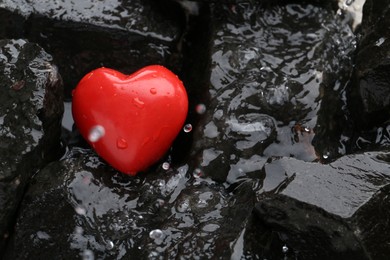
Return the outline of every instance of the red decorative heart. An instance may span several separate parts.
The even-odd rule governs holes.
[[[177,76],[167,69],[158,65],[152,65],[144,68],[128,76],[112,69],[100,68],[88,73],[79,83],[73,93],[72,112],[74,120],[81,134],[103,159],[116,169],[127,174],[134,175],[138,172],[146,169],[161,158],[165,154],[180,131],[185,121],[188,109],[188,98],[183,84]]]

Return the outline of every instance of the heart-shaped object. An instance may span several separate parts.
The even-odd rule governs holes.
[[[102,158],[119,171],[127,174],[134,175],[139,171],[143,171],[156,162],[165,154],[182,128],[188,112],[188,101],[187,94],[182,82],[174,73],[162,66],[152,64],[130,75],[125,75],[112,69],[100,68],[88,73],[79,83],[73,92],[72,112],[75,123],[81,134]]]

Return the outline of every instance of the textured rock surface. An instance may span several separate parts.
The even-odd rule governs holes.
[[[318,158],[311,143],[313,136],[313,127],[325,137],[328,129],[317,123],[317,115],[320,109],[326,110],[326,106],[337,111],[341,110],[341,105],[336,107],[333,102],[321,103],[321,99],[326,95],[338,98],[348,78],[339,75],[349,75],[347,70],[351,68],[351,56],[354,49],[352,32],[344,21],[331,10],[311,5],[292,5],[264,7],[260,5],[242,4],[233,6],[225,5],[212,5],[211,9],[210,50],[207,59],[208,65],[202,73],[206,78],[199,85],[205,87],[204,103],[208,103],[206,113],[200,118],[199,127],[195,129],[193,155],[198,159],[195,163],[207,176],[224,181],[228,174],[237,176],[246,172],[236,172],[239,164],[258,164],[252,162],[259,161],[259,156],[292,156],[308,162]],[[318,152],[330,157],[329,148],[318,140]],[[330,119],[322,118],[321,123]]]
[[[63,92],[62,83],[56,69],[51,63],[51,56],[42,50],[38,45],[21,40],[0,40],[0,209],[0,234],[1,238],[0,251],[4,244],[4,240],[14,224],[16,211],[18,207],[28,180],[34,174],[49,161],[59,156],[60,124],[63,110],[62,99]]]
[[[358,127],[371,128],[373,124],[379,125],[390,119],[390,77],[388,72],[390,68],[390,30],[390,22],[387,18],[390,14],[390,9],[388,1],[377,1],[367,0],[364,7],[364,16],[361,27],[360,34],[361,39],[359,43],[356,61],[356,68],[354,73],[352,85],[351,110],[356,119]]]
[[[0,2],[0,12],[5,25],[0,31],[3,37],[24,37],[38,43],[53,55],[54,61],[59,67],[59,71],[64,79],[67,97],[70,98],[70,92],[84,75],[93,69],[103,66],[113,68],[128,74],[150,64],[163,64],[174,70],[180,69],[180,60],[177,47],[183,28],[184,15],[178,5],[170,1],[135,0],[119,1],[114,0],[94,1],[90,0],[81,2],[71,0],[53,1],[4,0]]]
[[[27,81],[20,76],[39,72],[41,85],[55,77],[51,65],[44,65],[38,70],[28,62],[16,62],[22,55],[8,47],[4,65],[7,85],[6,94],[0,96],[7,109],[0,117],[0,128],[6,135],[13,132],[1,126],[18,125],[19,136],[39,137],[37,148],[26,145],[23,138],[14,143],[4,137],[0,141],[0,150],[15,160],[8,165],[24,173],[36,173],[26,191],[4,259],[176,259],[385,259],[389,254],[388,243],[390,160],[386,148],[390,143],[390,128],[375,113],[386,109],[386,102],[363,103],[359,91],[346,93],[355,59],[353,52],[357,43],[360,56],[370,34],[382,35],[380,23],[387,26],[381,15],[387,12],[385,1],[368,1],[360,38],[353,35],[350,25],[352,21],[345,11],[353,1],[338,1],[343,5],[337,10],[336,1],[246,1],[242,3],[221,0],[192,2],[147,0],[107,1],[42,1],[0,0],[0,36],[26,37],[41,44],[52,54],[66,80],[67,111],[64,121],[67,155],[36,172],[45,162],[35,151],[46,148],[47,134],[58,141],[58,132],[44,129],[52,123],[58,127],[58,117],[44,121],[40,110],[38,120],[32,115],[37,111],[27,106],[36,102],[26,97]],[[179,72],[188,90],[191,107],[187,123],[192,123],[194,131],[180,134],[168,155],[147,172],[131,177],[116,172],[92,152],[72,128],[70,113],[70,93],[77,81],[87,70],[103,65],[129,72],[149,63],[161,63]],[[0,180],[4,189],[18,192],[27,182],[10,171],[2,171],[11,176]],[[387,38],[374,43],[379,63],[386,53]],[[23,111],[30,116],[17,117],[12,101],[20,93]],[[361,143],[379,143],[375,148],[382,151],[340,156],[352,151],[373,148]],[[45,93],[37,91],[37,98],[49,107],[56,101],[62,103],[61,97],[43,98]],[[374,114],[373,121],[363,120],[366,128],[375,127],[366,133],[359,129],[364,128],[351,114],[367,117]],[[24,149],[31,147],[30,157],[10,149],[10,145]],[[15,46],[39,47],[19,40],[11,42]],[[168,171],[162,168],[164,160],[170,163]],[[8,74],[10,70],[21,67],[18,73]],[[355,71],[365,66],[361,60]],[[58,105],[54,111],[56,116],[62,107]]]
[[[235,193],[227,193],[222,185],[206,180],[190,178],[187,172],[187,166],[165,172],[161,170],[141,177],[131,177],[115,172],[95,155],[87,151],[75,149],[69,153],[66,159],[51,164],[37,175],[26,196],[7,258],[12,259],[51,258],[74,259],[84,255],[93,254],[94,259],[126,259],[130,258],[173,259],[177,257],[188,258],[195,256],[202,258],[229,258],[232,253],[234,243],[239,236],[244,224],[254,205],[255,194],[247,184],[237,189]],[[58,217],[65,220],[59,226]]]

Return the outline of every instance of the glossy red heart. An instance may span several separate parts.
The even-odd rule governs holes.
[[[112,69],[100,68],[88,73],[79,83],[73,93],[72,112],[75,123],[81,134],[103,159],[116,169],[126,174],[135,175],[138,171],[143,171],[156,162],[165,154],[182,128],[186,118],[188,109],[188,100],[186,91],[180,79],[173,73],[164,67],[157,65],[152,65],[144,68],[130,75],[125,75]]]

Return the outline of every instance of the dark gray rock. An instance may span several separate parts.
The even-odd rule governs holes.
[[[313,130],[315,126],[322,136],[326,136],[328,128],[317,125],[317,115],[320,109],[326,111],[325,107],[341,112],[341,105],[335,106],[334,102],[320,102],[325,95],[330,96],[335,100],[340,96],[348,79],[354,47],[354,36],[348,24],[349,20],[338,15],[332,9],[309,5],[294,4],[265,6],[252,4],[220,5],[215,4],[208,10],[212,27],[208,29],[210,36],[202,46],[210,46],[201,53],[207,56],[198,57],[198,63],[203,64],[192,71],[204,76],[194,83],[197,87],[202,86],[203,94],[199,100],[208,106],[206,112],[199,116],[198,126],[194,130],[194,144],[192,150],[194,168],[199,168],[205,175],[224,182],[229,174],[235,178],[243,174],[237,171],[239,164],[254,165],[249,171],[260,171],[262,158],[272,156],[291,156],[307,161],[312,161],[318,159],[311,142],[314,135]],[[331,157],[325,145],[318,145],[320,156],[324,153],[327,158]],[[329,120],[329,114],[323,112],[326,117],[320,123]],[[244,175],[246,170],[241,168]]]
[[[74,149],[61,161],[52,163],[37,174],[27,192],[8,251],[6,259],[73,259],[91,254],[95,259],[160,259],[191,258],[195,256],[201,259],[228,258],[232,255],[232,248],[254,206],[255,195],[250,185],[243,185],[236,189],[234,193],[227,193],[223,185],[204,179],[194,178],[187,173],[188,165],[166,171],[160,169],[135,177],[124,175],[115,171],[103,162],[94,154],[86,150]]]
[[[180,69],[180,58],[178,47],[184,27],[184,14],[177,3],[169,1],[143,0],[111,1],[86,1],[80,2],[71,0],[57,1],[49,1],[6,0],[0,2],[0,21],[4,21],[0,37],[14,37],[15,33],[20,37],[25,37],[34,42],[38,43],[53,55],[54,61],[58,66],[66,87],[66,97],[70,99],[71,91],[85,74],[93,69],[103,66],[113,68],[125,73],[131,73],[147,65],[154,64],[162,64],[176,71]]]
[[[35,44],[20,39],[18,40],[0,40],[0,208],[0,233],[1,239],[0,252],[4,245],[4,240],[13,227],[15,215],[27,183],[31,176],[49,161],[59,157],[60,152],[59,148],[60,136],[60,123],[63,111],[63,85],[56,68],[51,63],[52,59],[42,48]]]
[[[360,38],[356,60],[356,66],[353,77],[350,93],[351,98],[350,108],[352,116],[354,116],[357,128],[370,128],[374,125],[379,125],[387,121],[390,116],[390,77],[388,72],[390,68],[390,20],[386,18],[390,15],[389,1],[377,1],[367,0],[364,6],[363,19],[360,32]]]
[[[386,235],[389,228],[388,219],[389,215],[385,208],[389,208],[390,166],[388,153],[378,152],[372,152],[363,154],[345,156],[328,165],[323,165],[315,163],[306,163],[290,158],[277,159],[264,166],[264,170],[267,175],[284,173],[288,181],[275,192],[263,194],[263,198],[256,206],[256,212],[260,220],[287,235],[286,243],[298,253],[300,259],[341,259],[345,258],[358,259],[385,259],[390,252],[388,247],[389,239]]]

